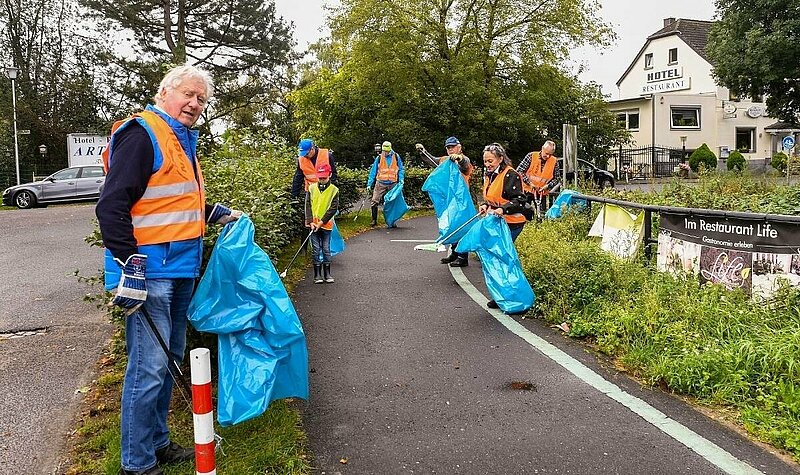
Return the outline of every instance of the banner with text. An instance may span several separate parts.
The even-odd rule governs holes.
[[[758,219],[730,218],[694,214],[690,216],[661,212],[657,265],[660,271],[684,271],[699,276],[702,282],[712,282],[725,285],[729,289],[740,288],[749,294],[763,298],[769,297],[778,287],[781,279],[793,286],[800,286],[800,224]]]

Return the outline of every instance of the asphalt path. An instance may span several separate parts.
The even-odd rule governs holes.
[[[95,205],[69,205],[27,210],[0,211],[0,335],[0,373],[0,474],[40,474],[57,472],[61,452],[81,396],[80,389],[90,382],[92,368],[112,333],[112,328],[100,310],[82,298],[91,290],[88,284],[80,283],[74,273],[77,269],[83,276],[95,275],[103,264],[100,248],[90,248],[82,239],[91,232]],[[7,335],[22,331],[32,331],[28,336],[8,339]]]
[[[397,229],[380,228],[348,240],[346,251],[333,259],[334,284],[313,284],[309,275],[296,287],[295,302],[307,335],[310,361],[310,399],[304,410],[304,422],[318,474],[464,473],[472,474],[562,473],[569,474],[718,474],[726,472],[636,413],[594,388],[505,327],[458,285],[450,269],[438,262],[444,254],[412,250],[415,243],[392,240],[434,239],[437,234],[433,217],[400,222]],[[674,396],[645,388],[614,370],[613,366],[539,320],[514,317],[514,321],[551,344],[628,393],[662,412],[666,417],[703,438],[698,445],[712,444],[731,454],[747,470],[733,473],[788,474],[798,470],[734,431],[696,411]],[[472,258],[463,275],[487,296],[478,261]]]

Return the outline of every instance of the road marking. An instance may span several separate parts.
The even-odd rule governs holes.
[[[728,474],[735,475],[763,475],[763,473],[681,424],[639,398],[627,393],[580,362],[532,332],[498,309],[486,308],[487,299],[466,277],[461,268],[450,268],[450,271],[456,281],[465,292],[506,328],[586,383],[626,407],[649,423],[695,452]]]
[[[411,242],[430,243],[437,242],[436,240],[424,239],[393,239],[389,241],[392,242]]]

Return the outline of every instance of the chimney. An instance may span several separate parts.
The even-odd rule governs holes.
[[[673,17],[668,17],[670,18],[665,18],[663,21],[663,26],[666,27],[670,26],[671,24],[675,22],[675,18]]]

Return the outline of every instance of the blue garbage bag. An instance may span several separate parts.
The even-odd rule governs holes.
[[[216,243],[206,269],[189,306],[189,319],[197,330],[218,334],[219,348],[218,421],[223,426],[233,425],[262,414],[273,400],[290,397],[308,399],[308,357],[305,336],[297,314],[281,280],[267,254],[253,241],[254,225],[245,214],[236,221],[225,226]]]
[[[385,221],[388,227],[392,227],[409,209],[405,201],[402,193],[403,185],[399,183],[384,195],[384,199],[383,212]]]
[[[562,217],[563,211],[572,206],[576,206],[577,209],[583,209],[588,205],[585,199],[577,199],[574,195],[580,194],[576,191],[565,189],[559,195],[545,214],[545,218],[550,219],[556,219]]]
[[[469,189],[460,172],[456,163],[450,160],[446,160],[437,167],[427,178],[423,185],[422,190],[427,192],[433,204],[437,216],[439,232],[437,241],[449,244],[457,242],[469,230],[473,223],[466,226],[451,236],[448,236],[476,215],[477,211],[471,197]],[[449,238],[442,242],[445,237]]]
[[[341,234],[335,221],[334,220],[334,225],[332,230],[330,242],[330,248],[331,256],[334,256],[342,252],[346,249],[346,245],[344,240]]]
[[[511,238],[510,231],[503,218],[493,215],[489,215],[479,220],[460,241],[456,249],[457,252],[477,252],[480,258],[484,278],[491,297],[502,311],[506,313],[513,313],[522,312],[532,307],[535,301],[535,295],[522,269],[518,255]]]

